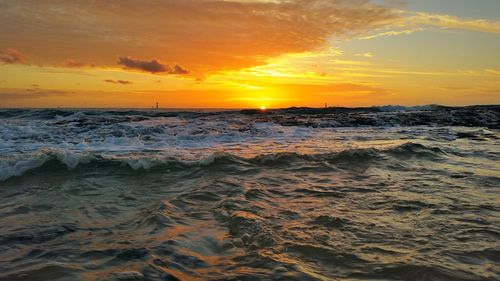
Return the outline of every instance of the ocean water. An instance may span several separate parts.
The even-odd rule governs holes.
[[[0,281],[41,280],[500,280],[500,130],[491,128],[435,125],[429,126],[407,126],[392,123],[386,126],[312,126],[302,122],[282,122],[285,117],[271,113],[217,112],[78,110],[1,110],[0,115]],[[327,120],[322,116],[314,116],[314,120]]]

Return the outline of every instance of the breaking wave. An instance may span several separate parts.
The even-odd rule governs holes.
[[[400,145],[384,149],[367,148],[363,149],[352,149],[329,153],[317,154],[304,154],[285,152],[260,155],[251,158],[247,158],[227,153],[216,152],[198,160],[184,160],[166,156],[158,156],[158,153],[138,153],[114,155],[104,153],[74,152],[62,149],[42,149],[28,155],[22,155],[21,159],[0,160],[0,181],[4,181],[12,177],[21,176],[26,173],[38,169],[61,169],[61,165],[65,166],[70,171],[84,165],[97,165],[101,168],[121,166],[129,167],[133,170],[148,170],[154,168],[160,169],[175,168],[187,168],[195,166],[228,165],[251,165],[258,166],[281,165],[292,165],[301,162],[340,164],[349,164],[355,166],[361,163],[373,162],[377,160],[388,161],[388,157],[399,159],[404,158],[427,158],[434,161],[446,153],[436,147],[430,147],[420,144],[409,142]]]

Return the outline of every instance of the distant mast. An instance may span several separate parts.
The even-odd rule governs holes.
[[[158,111],[159,107],[159,102],[157,102],[156,104],[156,108]]]

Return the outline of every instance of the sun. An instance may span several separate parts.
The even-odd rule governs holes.
[[[262,105],[261,107],[260,105],[260,110],[264,111],[268,108],[266,106]]]

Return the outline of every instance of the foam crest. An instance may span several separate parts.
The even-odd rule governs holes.
[[[29,171],[39,168],[52,161],[56,161],[66,166],[68,170],[72,170],[81,165],[98,162],[103,168],[107,166],[124,165],[129,167],[133,170],[147,170],[157,167],[167,167],[174,166],[191,167],[196,166],[205,167],[217,164],[226,165],[269,165],[296,164],[300,162],[309,163],[318,163],[326,161],[332,163],[349,164],[354,167],[360,163],[369,163],[370,161],[381,160],[388,156],[393,156],[397,158],[420,157],[438,157],[442,153],[438,148],[412,143],[404,143],[404,144],[384,149],[365,148],[361,149],[349,149],[337,152],[314,154],[306,154],[283,152],[263,154],[251,157],[245,157],[224,152],[214,152],[208,155],[198,154],[197,158],[187,158],[177,157],[157,151],[137,153],[120,152],[112,155],[108,152],[78,152],[62,149],[41,149],[26,156],[9,159],[0,159],[0,181],[4,181],[11,177],[20,176]]]

